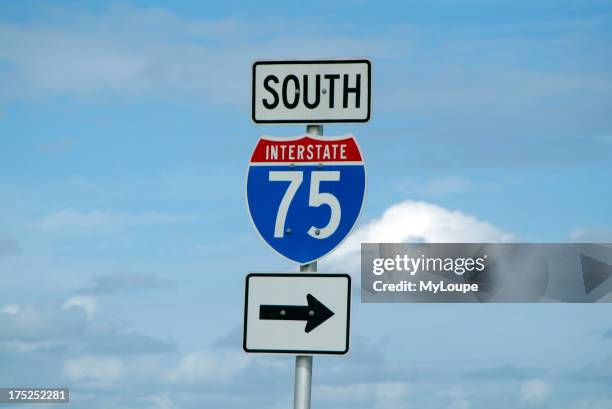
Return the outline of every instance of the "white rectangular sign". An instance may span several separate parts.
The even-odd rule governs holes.
[[[348,274],[276,273],[250,273],[246,279],[243,347],[246,352],[304,354],[346,354],[349,349],[350,299],[351,280]]]
[[[258,61],[253,64],[252,95],[252,120],[257,123],[323,123],[366,122],[370,120],[371,106],[371,62],[365,59],[356,59],[352,60],[312,60],[290,61]]]

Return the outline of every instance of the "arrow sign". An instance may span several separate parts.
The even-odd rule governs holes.
[[[260,305],[259,318],[263,320],[288,320],[307,321],[305,331],[307,334],[334,315],[332,311],[310,294],[306,295],[308,306],[274,305]]]
[[[243,350],[250,353],[313,354],[346,354],[349,349],[350,322],[351,284],[350,276],[346,274],[294,273],[251,273],[246,276],[245,287]]]

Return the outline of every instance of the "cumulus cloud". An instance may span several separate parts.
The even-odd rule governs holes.
[[[612,230],[600,228],[594,228],[578,227],[571,232],[568,236],[569,241],[574,242],[589,242],[612,243]]]
[[[505,242],[515,239],[515,236],[496,227],[488,222],[480,220],[473,216],[467,215],[459,211],[452,211],[430,203],[407,200],[394,205],[387,209],[380,218],[372,221],[361,228],[350,238],[353,243],[370,242],[401,242],[409,240],[420,242]]]
[[[72,381],[83,383],[92,386],[109,386],[120,380],[124,374],[124,366],[121,360],[117,358],[103,358],[92,356],[87,356],[78,358],[66,360],[63,367],[63,373],[65,377]]]
[[[74,296],[65,301],[65,302],[61,307],[66,310],[74,307],[81,308],[86,314],[89,319],[93,318],[96,311],[97,305],[96,298],[89,296]]]
[[[108,354],[138,356],[170,353],[176,350],[173,340],[168,339],[164,340],[136,332],[126,330],[123,326],[96,316],[97,303],[95,297],[78,295],[69,298],[63,304],[38,306],[11,304],[0,307],[0,349],[22,352],[56,348],[94,355]]]
[[[86,324],[86,317],[83,310],[75,311],[74,310],[63,313],[56,308],[48,308],[40,309],[27,305],[23,305],[11,304],[4,307],[0,313],[0,341],[37,342],[48,341],[71,336],[80,331],[82,331]]]
[[[77,210],[69,209],[50,214],[44,217],[40,222],[36,223],[37,227],[43,230],[76,229],[109,229],[163,225],[189,222],[196,220],[199,216],[192,214],[184,214],[153,212],[132,213],[120,212],[115,213],[96,210],[88,212],[82,212]]]
[[[497,227],[490,223],[458,211],[449,210],[437,205],[425,202],[406,200],[390,207],[383,212],[382,216],[367,223],[353,232],[345,242],[323,262],[346,269],[354,272],[359,271],[359,255],[361,243],[373,243],[384,242],[397,243],[406,242],[429,243],[496,242],[509,242],[516,241],[517,237],[513,234]]]
[[[449,409],[469,409],[471,406],[470,402],[468,399],[469,394],[462,389],[457,387],[452,387],[447,393],[448,396],[452,398],[452,400],[449,406]]]
[[[18,314],[20,310],[20,306],[16,304],[8,304],[0,309],[0,313],[12,315],[14,315]]]
[[[538,406],[542,405],[549,399],[551,392],[551,386],[543,380],[535,378],[527,381],[523,382],[520,387],[520,391],[521,401],[526,404],[532,406]]]
[[[157,395],[151,396],[146,399],[150,404],[152,409],[174,409],[178,408],[169,396],[165,394],[160,394],[162,395]]]

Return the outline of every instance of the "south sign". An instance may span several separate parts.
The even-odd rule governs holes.
[[[371,64],[369,60],[306,60],[304,61],[259,61],[253,64],[252,118],[255,123],[303,123],[307,124],[320,123],[366,122],[370,119],[371,99]]]

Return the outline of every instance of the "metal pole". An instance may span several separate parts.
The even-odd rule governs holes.
[[[312,367],[313,356],[304,356],[298,355],[296,357],[295,376],[294,399],[294,409],[310,409],[311,395]]]
[[[312,370],[313,356],[299,355],[296,356],[295,369],[294,402],[294,409],[310,409],[312,380]],[[319,136],[323,134],[323,125],[307,125],[306,130],[307,134],[315,135]],[[305,264],[300,266],[300,272],[317,272],[317,262],[311,262],[313,263]]]
[[[306,126],[306,133],[311,135],[322,136],[323,134],[323,125],[316,125],[310,124]]]
[[[294,409],[310,409],[312,377],[312,370],[313,356],[297,355],[295,363],[295,374],[294,397]],[[317,272],[317,262],[310,263],[300,266],[300,272]]]

